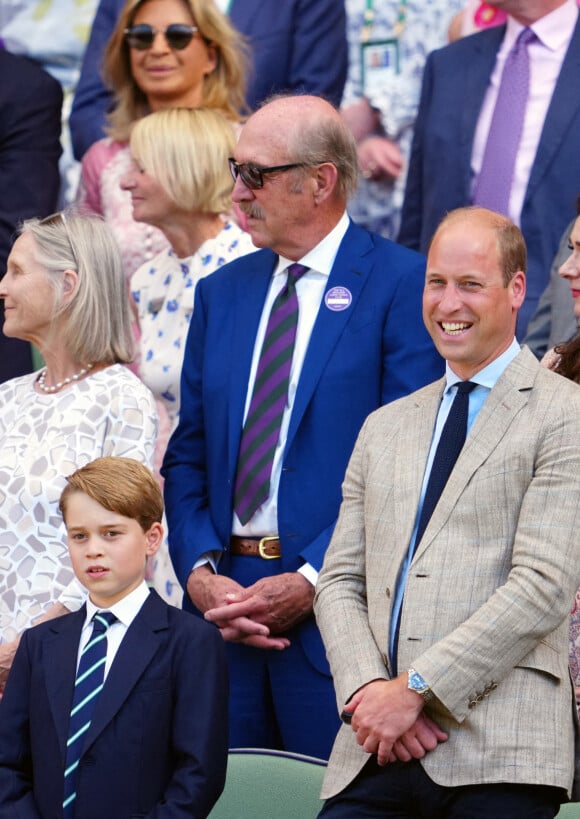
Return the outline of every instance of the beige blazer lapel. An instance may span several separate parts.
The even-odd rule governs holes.
[[[473,426],[417,549],[416,556],[420,555],[425,551],[447,521],[454,509],[461,494],[475,472],[498,447],[519,413],[527,402],[537,369],[537,360],[525,347],[504,372],[486,400]]]

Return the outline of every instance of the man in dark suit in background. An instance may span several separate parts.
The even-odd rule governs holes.
[[[473,203],[501,211],[522,228],[528,251],[527,298],[518,316],[517,337],[523,340],[527,324],[548,281],[550,267],[564,229],[574,215],[580,175],[580,95],[580,28],[576,0],[499,0],[493,4],[509,13],[507,24],[458,41],[430,55],[425,68],[421,101],[415,129],[399,241],[407,246],[425,252],[440,219],[452,209]],[[506,79],[514,74],[511,58],[523,31],[531,37],[526,46],[529,63],[529,93],[512,97],[506,107],[509,113],[499,118],[505,127],[499,139],[491,140],[493,117],[504,79],[503,65],[509,64]],[[512,138],[517,146],[512,171],[508,206],[503,208],[485,198],[481,189],[482,169],[490,180],[488,156],[504,159]],[[523,99],[525,107],[520,121],[521,135],[518,141],[515,111],[516,99]],[[493,178],[492,191],[507,174],[501,170]]]
[[[340,485],[357,434],[368,412],[436,378],[444,368],[422,324],[420,299],[424,270],[424,258],[348,221],[345,204],[357,181],[356,144],[336,109],[316,96],[279,97],[256,112],[244,126],[231,165],[236,181],[232,198],[246,215],[253,243],[263,249],[234,262],[199,283],[182,373],[182,399],[179,425],[169,445],[164,467],[170,552],[187,600],[218,625],[227,643],[231,677],[231,746],[274,747],[327,758],[338,722],[328,664],[312,612],[314,584],[332,533],[340,502]],[[244,504],[243,479],[247,441],[256,428],[252,423],[264,407],[254,394],[255,383],[264,383],[265,397],[282,396],[276,429],[271,425],[266,488],[250,509]],[[271,386],[281,372],[278,368],[266,375],[262,367],[276,306],[296,276],[294,295],[298,317],[293,353],[279,348],[279,359],[291,369],[278,392]]]
[[[302,91],[325,96],[338,106],[341,101],[347,70],[346,20],[343,0],[285,0],[281,3],[270,0],[233,0],[228,4],[217,0],[218,7],[227,11],[232,22],[250,41],[252,67],[248,81],[247,102],[252,109],[272,93]],[[103,127],[110,96],[101,79],[101,62],[106,44],[112,33],[125,0],[100,0],[87,48],[70,118],[70,126],[75,156],[79,160],[93,143],[104,136]]]
[[[29,59],[9,53],[0,45],[0,277],[4,275],[7,260],[17,225],[26,218],[46,216],[56,209],[60,181],[58,163],[61,152],[60,140],[62,95],[61,85]],[[0,334],[0,382],[32,371],[30,344],[14,339],[9,339]],[[0,327],[4,321],[4,304],[0,299]]]

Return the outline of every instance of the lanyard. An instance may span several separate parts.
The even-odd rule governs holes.
[[[369,41],[372,28],[374,21],[374,7],[373,9],[374,0],[366,0],[363,22],[363,26],[361,32],[361,42],[365,43]],[[393,29],[393,33],[396,38],[400,37],[406,25],[407,7],[407,0],[399,0],[397,11],[396,20]]]

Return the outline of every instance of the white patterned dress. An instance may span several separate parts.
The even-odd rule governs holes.
[[[168,419],[165,424],[162,419],[155,460],[156,468],[160,467],[170,433],[177,426],[179,408],[181,371],[186,340],[194,304],[195,283],[226,263],[255,250],[250,237],[233,222],[227,220],[217,236],[204,242],[193,256],[180,259],[171,250],[163,251],[133,274],[131,281],[131,292],[139,314],[140,336],[140,376],[152,391]],[[174,572],[166,543],[153,558],[152,573],[152,585],[169,602],[179,606],[182,592]]]
[[[405,4],[405,25],[399,40],[399,73],[392,73],[368,101],[379,113],[383,135],[398,144],[404,158],[405,166],[397,181],[360,179],[358,192],[349,204],[349,213],[356,222],[391,239],[396,239],[400,225],[400,217],[406,181],[406,165],[409,157],[414,124],[418,108],[423,72],[427,56],[432,50],[444,46],[447,42],[449,24],[455,13],[462,8],[465,0],[407,0]],[[343,107],[359,102],[363,94],[361,58],[361,34],[367,4],[366,0],[346,0],[347,22],[347,36],[349,48],[349,70],[342,102]],[[370,35],[371,40],[385,41],[392,37],[403,4],[398,0],[375,0],[373,4],[374,20]]]
[[[141,336],[140,341],[140,374],[143,380],[165,407],[169,416],[172,430],[177,425],[180,394],[180,379],[186,339],[194,304],[195,283],[225,264],[256,249],[252,243],[250,236],[231,221],[226,221],[223,228],[217,236],[204,242],[192,257],[180,259],[170,250],[162,251],[152,261],[141,266],[131,278],[131,293],[138,310]]]
[[[149,390],[123,365],[112,365],[89,376],[61,392],[53,394],[38,394],[34,389],[35,373],[11,380],[0,385],[0,643],[9,642],[58,601],[71,610],[79,608],[86,594],[82,586],[75,580],[68,555],[63,524],[58,508],[59,498],[69,473],[100,456],[127,456],[152,466],[157,420],[154,400]]]

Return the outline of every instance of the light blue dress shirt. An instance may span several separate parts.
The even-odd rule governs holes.
[[[456,386],[461,380],[446,363],[446,388],[443,394],[435,425],[434,432],[428,456],[415,523],[406,556],[400,568],[393,600],[389,644],[389,653],[392,669],[397,667],[394,656],[397,627],[402,606],[407,577],[414,552],[416,536],[427,485],[436,451],[442,431],[457,391]],[[511,362],[520,352],[520,347],[515,337],[508,349],[469,380],[477,385],[469,395],[469,405],[467,431],[468,435],[490,391]]]

